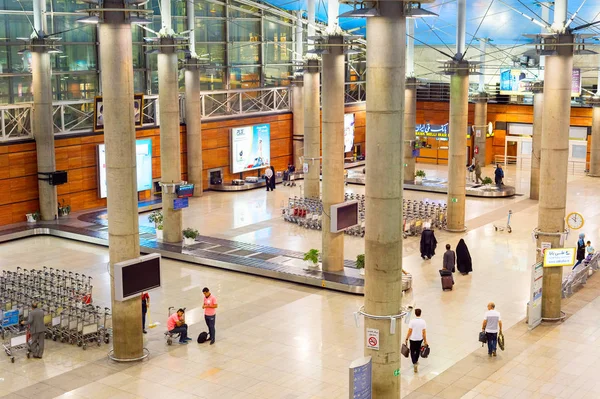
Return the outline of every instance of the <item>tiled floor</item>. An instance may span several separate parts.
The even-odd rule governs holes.
[[[146,336],[150,359],[140,364],[124,365],[107,362],[105,345],[83,351],[77,347],[47,341],[47,351],[43,360],[26,360],[21,352],[13,365],[0,352],[0,397],[69,398],[286,398],[346,398],[348,394],[348,363],[363,355],[363,329],[355,327],[353,314],[363,302],[360,297],[168,260],[164,262],[164,287],[152,293],[151,320],[163,323]],[[539,328],[530,334],[519,321],[524,318],[535,245],[530,237],[537,220],[537,204],[525,196],[499,200],[467,199],[468,232],[462,236],[438,232],[439,252],[431,261],[423,261],[417,253],[417,238],[406,239],[404,268],[413,274],[413,290],[404,299],[423,308],[433,355],[423,362],[418,376],[413,374],[409,361],[402,360],[402,396],[417,397],[560,397],[600,397],[592,375],[600,347],[596,341],[600,334],[600,306],[594,286],[599,276],[592,277],[589,284],[562,307],[572,315],[563,325]],[[279,187],[273,194],[258,190],[239,194],[211,193],[194,201],[183,217],[186,225],[198,228],[205,235],[298,251],[320,246],[319,233],[288,224],[279,217],[280,204],[293,189]],[[110,303],[107,269],[108,253],[105,248],[47,237],[40,237],[0,244],[0,268],[60,267],[94,276],[94,299],[100,306]],[[188,307],[187,321],[194,336],[205,329],[201,306],[201,288],[208,285],[220,301],[217,319],[217,344],[167,347],[162,336],[168,306]],[[592,178],[570,176],[568,211],[581,211],[586,218],[585,231],[593,242],[599,237],[598,206],[599,185]],[[487,301],[494,300],[503,316],[509,349],[491,362],[475,340]],[[464,236],[473,257],[474,274],[456,277],[455,290],[442,293],[437,270],[441,267],[441,248],[447,243],[454,245]],[[517,187],[517,192],[527,194],[527,176],[507,168],[507,183]],[[350,259],[363,251],[362,239],[347,236],[345,258]],[[509,208],[515,212],[512,234],[495,232],[492,223],[504,223]],[[429,175],[444,175],[445,168],[425,168]],[[424,198],[424,194],[407,192],[407,198]],[[350,190],[361,192],[362,187],[349,186]],[[444,196],[430,198],[444,200]]]

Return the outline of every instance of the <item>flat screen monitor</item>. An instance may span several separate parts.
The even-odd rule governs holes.
[[[344,114],[344,151],[347,153],[353,151],[354,142],[355,126],[355,114]]]
[[[49,176],[49,183],[50,185],[55,186],[65,184],[68,182],[68,176],[67,171],[54,171],[56,172],[52,172]]]
[[[141,257],[117,263],[114,266],[115,300],[124,301],[135,297],[145,291],[161,287],[161,258],[160,254],[150,254]]]
[[[343,203],[332,205],[330,210],[331,220],[330,232],[336,233],[355,226],[358,225],[358,207],[359,209],[358,201],[348,201]]]
[[[152,139],[142,139],[140,140],[136,140],[136,160],[137,182],[137,191],[151,190],[153,185],[152,176]],[[107,181],[106,158],[106,149],[105,144],[100,144],[98,147],[98,189],[100,198],[106,198],[107,194]]]
[[[250,126],[231,128],[231,157],[230,164],[231,173],[239,173],[252,170],[264,168],[270,165],[270,124],[262,124]]]
[[[194,184],[182,184],[176,186],[176,194],[178,198],[191,197],[193,196],[194,192]]]

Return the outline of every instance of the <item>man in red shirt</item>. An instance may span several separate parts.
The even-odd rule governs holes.
[[[179,344],[187,344],[191,340],[187,335],[188,327],[185,323],[184,310],[180,308],[178,311],[170,316],[167,321],[167,328],[170,333],[175,334],[180,334]]]
[[[218,306],[216,297],[212,295],[206,286],[203,291],[205,297],[203,307],[205,314],[205,321],[209,330],[210,344],[211,345],[215,343],[215,329],[216,313],[216,309]]]

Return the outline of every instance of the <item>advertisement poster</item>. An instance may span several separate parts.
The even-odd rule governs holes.
[[[344,152],[353,152],[354,141],[355,125],[355,114],[344,114]]]
[[[270,165],[270,124],[262,124],[258,125],[234,128],[231,131],[231,173],[240,173],[246,171],[263,168]]]
[[[534,74],[531,70],[513,69],[505,69],[500,72],[500,95],[533,95],[532,88],[532,83],[538,80],[538,76]],[[578,97],[581,93],[581,69],[573,69],[572,74],[572,97]]]
[[[136,155],[137,177],[137,192],[141,191],[150,190],[152,187],[152,139],[144,139],[142,140],[136,140]],[[100,144],[98,147],[98,175],[99,179],[98,186],[99,194],[100,198],[107,198],[107,183],[106,160],[106,151],[105,144]]]
[[[543,267],[553,267],[572,266],[575,262],[576,248],[547,248],[544,252]]]

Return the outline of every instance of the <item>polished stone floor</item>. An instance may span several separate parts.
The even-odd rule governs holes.
[[[151,320],[162,323],[146,336],[150,359],[141,364],[117,365],[106,360],[107,346],[91,347],[86,352],[75,346],[48,342],[44,360],[27,360],[21,352],[13,365],[0,352],[0,396],[19,398],[170,398],[348,398],[348,363],[363,355],[364,330],[355,326],[353,314],[363,302],[361,297],[167,260],[163,264],[163,287],[151,293]],[[539,328],[530,334],[522,321],[525,316],[535,245],[530,234],[537,222],[537,203],[527,199],[529,173],[508,167],[505,181],[524,195],[508,199],[467,199],[467,234],[438,233],[439,252],[432,260],[424,261],[419,257],[417,237],[405,240],[404,268],[413,274],[413,289],[404,299],[423,309],[433,356],[423,361],[417,376],[407,360],[402,361],[402,396],[429,398],[490,397],[600,397],[591,376],[600,348],[600,316],[594,280],[565,304],[571,316],[563,325]],[[301,189],[278,187],[274,193],[257,190],[241,193],[207,193],[184,212],[184,223],[206,235],[300,251],[320,247],[320,233],[283,222],[279,210],[288,195],[299,195]],[[0,244],[0,269],[31,268],[45,266],[77,271],[94,277],[94,301],[99,305],[109,304],[108,255],[106,248],[48,237],[38,237]],[[186,307],[192,336],[205,330],[201,307],[202,289],[206,285],[219,299],[216,345],[166,346],[162,335],[169,306]],[[580,211],[586,219],[584,230],[593,243],[599,235],[598,223],[600,186],[594,179],[578,175],[569,176],[568,211]],[[476,340],[485,306],[492,299],[502,314],[510,348],[491,363]],[[457,277],[454,291],[441,292],[439,278],[442,249],[447,242],[453,246],[464,237],[473,257],[474,273]],[[361,238],[346,237],[345,258],[350,259],[365,250]],[[494,231],[493,224],[505,224],[508,210],[513,210],[512,234]],[[431,176],[445,176],[446,167],[420,166]],[[405,192],[408,198],[424,199],[423,193]],[[363,186],[348,186],[348,190],[362,193]],[[431,195],[429,199],[445,201],[445,196]],[[568,244],[575,244],[575,233],[568,240]],[[491,167],[483,175],[492,175]],[[146,224],[146,214],[139,219]]]

